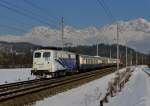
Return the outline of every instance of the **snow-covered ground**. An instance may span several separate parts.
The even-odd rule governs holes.
[[[114,77],[115,74],[111,74],[109,75],[108,75],[99,79],[83,85],[79,87],[75,88],[63,93],[60,93],[54,96],[47,98],[42,101],[38,101],[36,104],[35,102],[35,106],[98,106],[100,97],[101,96],[105,94],[107,87],[108,80],[109,82],[113,76]],[[124,69],[119,70],[122,71],[126,69]]]
[[[44,100],[36,102],[34,105],[37,106],[99,106],[99,101],[101,96],[106,92],[107,86],[108,81],[111,80],[112,77],[114,77],[114,74],[111,74],[99,79],[83,85],[79,87],[75,88],[65,92],[57,94],[57,95],[47,98],[44,99]],[[143,68],[146,66],[139,66],[137,67],[136,67],[130,80],[125,86],[125,88],[123,88],[122,92],[119,92],[116,97],[110,98],[109,99],[109,103],[105,103],[104,106],[106,105],[107,106],[150,106],[150,80],[149,76],[145,73],[144,74]]]
[[[105,106],[150,106],[150,77],[143,71],[146,69],[148,70],[148,68],[147,68],[141,69],[141,67],[137,67],[134,72],[132,78],[131,76],[130,82],[127,83],[125,87],[126,88],[123,88],[122,92],[119,92],[116,97],[111,98],[109,102],[110,103],[105,104]]]
[[[4,84],[7,80],[7,83],[18,82],[18,81],[22,81],[30,79],[31,81],[31,79],[35,79],[35,77],[30,75],[30,70],[32,69],[28,68],[19,68],[15,69],[0,69],[0,84]]]
[[[144,67],[144,69],[143,70],[148,73],[150,74],[150,69],[148,67]]]
[[[104,77],[81,86],[56,95],[48,98],[45,98],[44,100],[36,102],[34,105],[37,106],[99,106],[99,101],[101,96],[105,94],[107,88],[107,84],[114,76],[114,74],[111,74]],[[136,67],[135,69],[135,71],[134,71],[132,76],[129,81],[122,90],[122,92],[119,92],[116,97],[110,98],[109,99],[109,103],[105,103],[104,106],[150,106],[150,77],[143,71],[150,73],[150,69],[148,67],[144,66],[140,66]],[[9,83],[31,79],[35,79],[35,77],[30,75],[30,68],[20,68],[18,69],[0,69],[0,84],[4,84],[7,81]],[[126,69],[123,69],[119,71],[122,71]]]

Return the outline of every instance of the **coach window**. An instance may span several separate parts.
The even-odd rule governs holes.
[[[71,58],[71,54],[68,54],[68,58]]]
[[[47,58],[50,57],[50,52],[44,52],[43,55],[43,57]]]
[[[34,56],[34,58],[40,58],[41,57],[41,53],[40,52],[36,52]]]
[[[88,59],[86,59],[86,64],[88,64]]]

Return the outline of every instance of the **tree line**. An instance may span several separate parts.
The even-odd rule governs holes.
[[[61,48],[50,47],[46,47],[32,48],[32,52],[31,49],[31,47],[23,51],[21,52],[23,53],[18,54],[15,52],[4,52],[0,51],[0,68],[4,68],[27,67],[32,67],[32,63],[33,51],[39,49],[43,48],[50,49],[57,49],[61,50]],[[133,49],[128,47],[128,56],[127,54],[128,60],[128,65],[132,65],[131,64],[135,65],[137,60],[137,64],[150,64],[150,54],[146,54],[138,52]],[[69,47],[65,47],[64,50],[67,51],[73,52],[79,54],[90,55],[94,56],[97,55],[97,45],[94,45],[90,46],[83,46]],[[103,57],[107,57],[116,58],[116,45],[114,44],[110,45],[106,44],[98,44],[98,55]],[[120,46],[119,48],[120,52],[120,60],[121,60],[124,65],[126,61],[126,47],[121,45]],[[136,57],[137,54],[137,58]]]

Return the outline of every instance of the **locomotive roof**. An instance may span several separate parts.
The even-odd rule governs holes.
[[[33,51],[36,52],[40,52],[53,51],[64,52],[64,53],[68,52],[67,53],[75,54],[75,53],[67,51],[58,50],[48,49],[41,49]]]

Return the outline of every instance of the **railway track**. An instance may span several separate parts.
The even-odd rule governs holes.
[[[0,103],[10,99],[28,94],[37,92],[43,90],[47,89],[51,92],[50,94],[52,95],[65,90],[68,89],[78,86],[82,84],[90,81],[101,77],[113,72],[114,72],[115,68],[113,67],[114,68],[99,69],[101,70],[92,71],[84,73],[77,74],[75,75],[62,77],[58,78],[50,79],[39,79],[26,81],[14,83],[8,84],[0,85]]]

